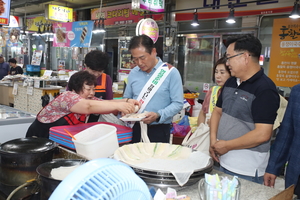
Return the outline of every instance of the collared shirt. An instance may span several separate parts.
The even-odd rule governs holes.
[[[222,108],[222,115],[218,127],[217,139],[221,140],[231,140],[242,136],[255,129],[255,123],[269,124],[273,124],[275,120],[277,111],[279,106],[279,96],[277,92],[275,84],[264,73],[263,68],[248,80],[247,80],[238,85],[236,78],[234,77],[229,78],[225,84],[217,102],[218,107]],[[267,164],[269,156],[270,142],[265,142],[255,147],[247,149],[232,150],[220,157],[220,162],[221,166],[232,172],[248,176],[255,176],[255,172],[257,171],[259,177],[264,174]]]
[[[300,139],[300,88],[300,84],[293,86],[290,94],[287,107],[284,116],[274,143],[271,149],[271,153],[266,172],[279,176],[282,168],[288,161],[285,177],[285,186],[286,188],[293,184],[297,185],[297,183],[300,173],[300,167],[299,169],[300,161],[299,151]]]
[[[173,116],[177,114],[183,107],[183,91],[182,80],[179,72],[175,67],[166,78],[163,83],[146,106],[145,111],[152,112],[158,112],[161,116],[159,123],[167,124],[172,122]],[[161,59],[157,57],[158,62],[151,72],[149,73],[143,71],[137,66],[132,69],[128,77],[128,82],[124,93],[123,98],[128,98],[137,99],[137,98],[144,86],[150,78],[154,73],[163,63]],[[157,124],[157,122],[153,122],[153,124]]]

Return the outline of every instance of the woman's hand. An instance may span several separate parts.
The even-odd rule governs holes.
[[[134,104],[134,105],[138,105],[140,109],[140,104],[137,100],[133,99],[129,99],[127,100],[126,101],[126,102]]]
[[[133,103],[125,102],[119,102],[117,103],[118,105],[118,111],[122,112],[123,114],[127,114],[134,113],[135,109],[135,105]]]

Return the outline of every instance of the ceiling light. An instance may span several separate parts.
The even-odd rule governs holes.
[[[226,21],[227,23],[231,24],[236,23],[234,15],[234,10],[233,5],[230,10],[229,16],[228,17]]]
[[[293,10],[292,11],[289,17],[295,19],[296,19],[300,18],[299,7],[298,1],[300,0],[296,0],[294,4]]]
[[[196,8],[193,16],[193,19],[191,25],[194,26],[199,26],[198,16],[197,11],[197,10]]]

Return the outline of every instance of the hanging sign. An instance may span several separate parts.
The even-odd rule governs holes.
[[[44,16],[39,16],[37,17],[27,18],[26,21],[27,30],[30,31],[38,31],[38,27],[37,25],[42,23],[43,24],[47,22],[47,21]]]
[[[50,4],[49,4],[45,11],[45,16],[50,20],[58,21],[63,22],[72,22],[73,18],[73,9],[71,8],[61,6]]]
[[[164,12],[165,10],[165,1],[163,0],[146,0],[148,1],[142,0],[132,0],[132,9],[136,9],[138,10],[140,9],[147,10],[155,12]]]
[[[279,19],[274,19],[273,26],[271,47],[270,62],[269,77],[275,82],[276,86],[287,87],[292,87],[295,85],[300,83],[300,34],[299,36],[300,28],[300,19],[281,18]]]
[[[92,32],[94,24],[94,22],[92,21],[79,21],[77,22],[73,22],[72,25],[72,31],[68,33],[68,35],[71,41],[70,46],[73,47],[89,47],[91,42]],[[70,38],[71,36],[72,38],[72,39]]]
[[[123,4],[115,6],[103,7],[101,10],[101,15],[100,12],[100,8],[96,8],[91,10],[91,20],[97,20],[100,18],[105,18],[105,26],[114,25],[119,25],[137,23],[139,20],[144,18],[144,11],[134,10],[131,8],[131,4],[127,4]],[[154,20],[159,21],[159,20],[163,20],[164,14],[153,14],[152,16]]]
[[[156,21],[150,18],[146,18],[139,21],[136,27],[136,35],[140,35],[144,34],[148,36],[152,39],[154,43],[156,42],[159,36],[159,29],[157,24]]]
[[[7,25],[9,24],[10,12],[10,6],[11,0],[1,0],[0,3],[0,25]]]
[[[67,33],[70,31],[72,31],[72,23],[70,22],[68,23],[54,23],[53,26],[54,33],[53,44],[54,47],[69,47],[70,45],[70,37],[67,36],[71,36]],[[72,40],[72,37],[71,38]]]

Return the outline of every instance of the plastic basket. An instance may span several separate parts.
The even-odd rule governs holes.
[[[76,151],[79,155],[83,156],[91,160],[92,159],[108,157],[112,155],[113,155],[114,151],[119,147],[118,140],[116,132],[116,127],[109,125],[102,124],[98,124],[84,130],[75,135],[76,140],[72,139],[74,143]]]
[[[40,66],[36,65],[26,65],[26,71],[29,72],[40,72]]]
[[[105,158],[99,158],[86,163],[77,168],[72,172],[59,184],[50,197],[49,200],[112,200],[151,200],[151,195],[147,186],[143,180],[135,174],[133,170],[127,165],[113,159]]]

